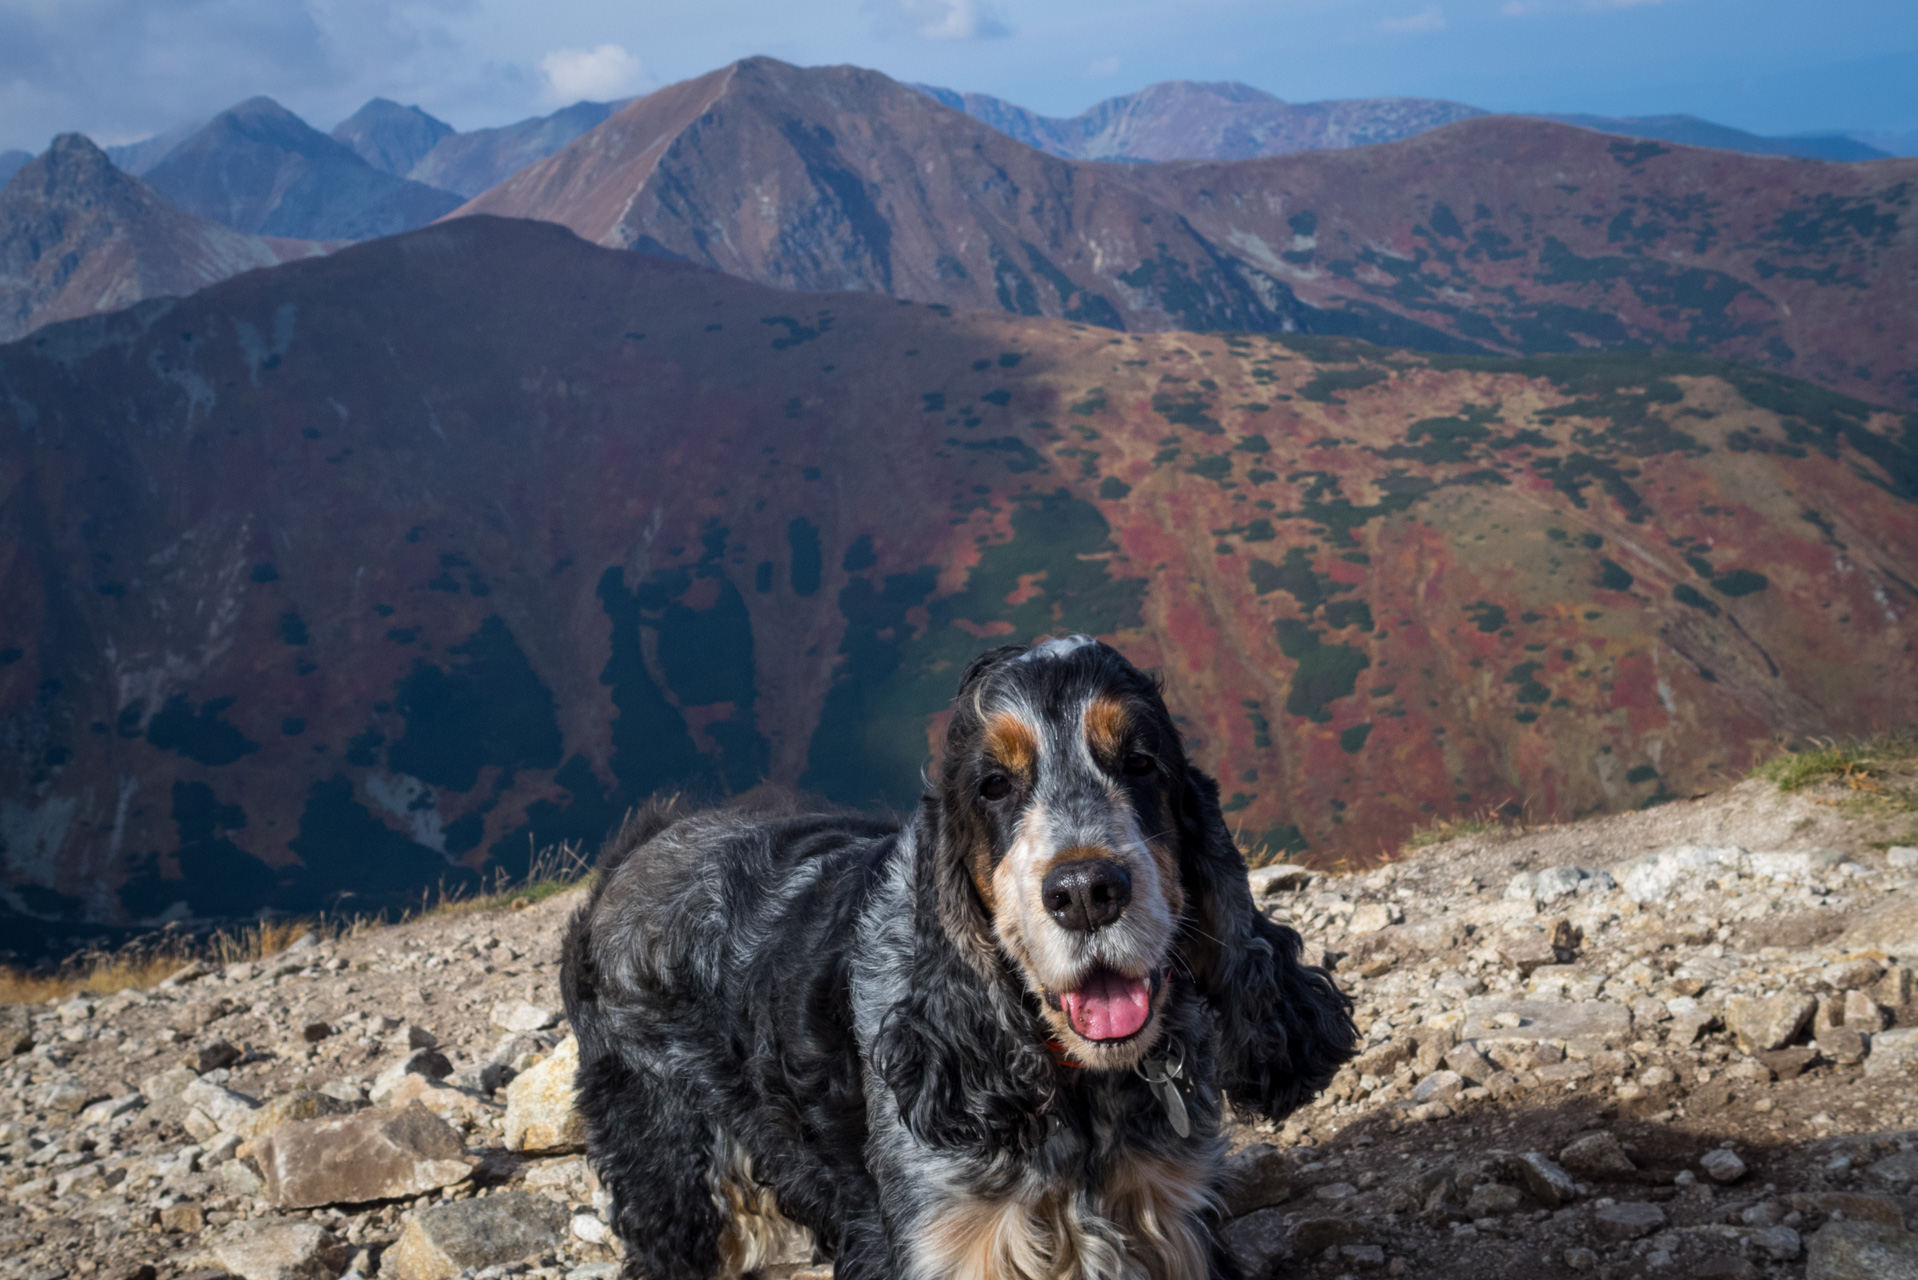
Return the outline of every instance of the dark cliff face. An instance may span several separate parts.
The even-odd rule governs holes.
[[[596,243],[678,258],[786,289],[875,291],[907,299],[1057,317],[1128,331],[1228,329],[1345,335],[1423,350],[1515,354],[1658,348],[1703,352],[1799,376],[1890,404],[1918,404],[1918,333],[1879,318],[1902,304],[1918,268],[1918,160],[1839,165],[1666,146],[1516,116],[1471,119],[1387,145],[1220,163],[1086,164],[1046,155],[877,73],[851,68],[802,69],[754,58],[642,98],[563,150],[470,202],[464,210],[557,221]]]
[[[474,217],[233,280],[185,299],[48,328],[0,353],[0,838],[9,939],[60,945],[102,923],[285,910],[382,910],[526,861],[529,845],[598,838],[654,789],[733,794],[770,779],[853,804],[909,805],[957,671],[981,647],[1050,632],[1099,633],[1157,671],[1246,844],[1317,859],[1369,858],[1433,817],[1519,804],[1540,821],[1710,790],[1781,735],[1848,734],[1912,722],[1918,701],[1910,619],[1918,605],[1918,431],[1910,421],[1808,385],[1694,356],[1419,357],[1342,340],[1279,335],[1124,334],[1072,322],[950,311],[868,295],[788,295],[655,257],[594,248],[551,226]]]
[[[323,240],[356,240],[388,235],[423,225],[459,205],[458,196],[375,169],[347,145],[318,132],[268,98],[255,98],[225,111],[177,146],[144,174],[145,180],[181,209],[233,229],[260,235]]]

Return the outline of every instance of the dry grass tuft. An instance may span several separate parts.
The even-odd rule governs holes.
[[[419,916],[461,915],[505,908],[521,909],[576,887],[590,884],[593,873],[580,846],[573,844],[562,844],[533,852],[526,875],[516,881],[497,869],[491,885],[473,896],[467,896],[459,890],[448,893],[442,888],[436,901],[424,896]]]
[[[196,938],[168,930],[137,938],[114,950],[87,949],[73,955],[52,971],[37,971],[0,966],[0,1003],[36,1003],[65,999],[81,993],[104,997],[126,989],[151,987],[195,961],[217,966],[261,960],[282,952],[310,932],[325,941],[359,929],[365,922],[321,919],[276,919]]]
[[[1821,792],[1836,792],[1818,797],[1860,816],[1918,811],[1918,733],[1903,730],[1854,741],[1817,740],[1807,749],[1786,752],[1758,765],[1751,776],[1773,783],[1779,791],[1788,794],[1814,789]]]
[[[1446,818],[1415,829],[1406,839],[1407,849],[1420,849],[1473,835],[1504,829],[1508,824],[1497,811],[1487,810],[1479,813]]]

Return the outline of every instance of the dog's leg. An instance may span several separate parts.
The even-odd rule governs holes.
[[[582,1067],[578,1079],[578,1104],[587,1121],[595,1170],[614,1198],[613,1228],[625,1246],[622,1276],[627,1280],[709,1280],[721,1267],[719,1240],[726,1222],[712,1196],[711,1121],[649,1073],[633,1070],[610,1054]]]

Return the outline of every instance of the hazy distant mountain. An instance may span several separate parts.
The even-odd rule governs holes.
[[[156,295],[189,293],[240,272],[322,252],[320,245],[245,235],[181,212],[139,180],[116,169],[105,154],[81,134],[57,137],[47,152],[18,170],[0,194],[0,341],[10,340],[46,323],[117,309]]]
[[[1046,117],[988,95],[962,93],[927,85],[910,86],[1030,146],[1069,159],[1173,160],[1178,159],[1237,159],[1307,150],[1335,149],[1397,140],[1449,123],[1486,114],[1480,109],[1449,101],[1406,98],[1361,99],[1292,104],[1243,83],[1169,81],[1104,101],[1073,118]]]
[[[1811,378],[1882,403],[1918,405],[1918,332],[1882,320],[1910,309],[1918,224],[1896,213],[1918,161],[1836,165],[1627,139],[1522,116],[1475,117],[1392,144],[1243,160],[1121,165],[1071,162],[1031,148],[876,72],[847,67],[804,69],[757,57],[647,95],[562,151],[485,192],[462,210],[560,222],[595,243],[681,258],[784,289],[873,291],[925,302],[1055,316],[1117,330],[1271,330],[1342,334],[1426,350],[1525,353],[1656,346],[1695,350]]]
[[[1164,677],[1196,759],[1223,777],[1226,813],[1250,845],[1323,857],[1397,847],[1415,825],[1526,800],[1533,823],[1641,806],[1718,786],[1784,739],[1871,734],[1918,718],[1918,659],[1908,619],[1918,602],[1918,447],[1898,414],[1697,354],[1587,353],[1518,360],[1429,356],[1304,335],[1130,335],[1031,317],[904,305],[877,295],[784,293],[647,255],[600,250],[549,224],[470,217],[227,282],[175,303],[52,330],[0,351],[0,721],[17,729],[0,743],[0,940],[25,952],[37,936],[185,912],[202,917],[418,905],[420,889],[524,872],[530,844],[598,840],[653,791],[721,795],[771,780],[848,804],[913,805],[929,733],[967,659],[989,645],[1075,630],[1107,636]],[[1531,121],[1546,137],[1592,136]]]
[[[1839,134],[1766,137],[1683,114],[1636,117],[1611,117],[1539,113],[1539,118],[1620,135],[1657,139],[1697,147],[1706,147],[1754,154],[1790,156],[1840,162],[1853,162],[1886,158],[1890,152],[1866,144],[1854,137]]]
[[[30,153],[18,150],[0,151],[0,187],[3,187],[13,174],[33,159]]]
[[[1901,131],[1848,131],[1845,136],[1894,156],[1918,156],[1918,130]]]
[[[133,143],[106,147],[104,151],[116,166],[126,172],[138,176],[143,175],[165,159],[170,152],[205,127],[206,122],[201,120],[180,124],[145,139]]]
[[[626,105],[631,99],[613,103],[580,102],[547,116],[528,119],[510,125],[447,135],[405,175],[415,180],[469,197],[478,195],[528,165],[552,155]]]
[[[421,226],[458,206],[458,196],[376,170],[348,146],[319,132],[269,98],[257,97],[224,112],[175,147],[143,176],[151,185],[186,211],[235,229],[256,234],[329,240],[373,238]]]
[[[333,129],[330,136],[351,148],[376,169],[401,177],[409,177],[412,169],[443,139],[455,133],[455,129],[415,106],[404,106],[384,98],[374,98]]]

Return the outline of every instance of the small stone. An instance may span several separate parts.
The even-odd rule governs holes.
[[[532,1153],[556,1153],[583,1150],[585,1135],[584,1119],[574,1105],[574,1077],[578,1069],[578,1045],[575,1037],[568,1035],[548,1057],[517,1077],[508,1085],[504,1144],[510,1150]]]
[[[244,1056],[241,1050],[225,1040],[216,1040],[197,1048],[186,1064],[191,1066],[197,1074],[203,1075],[218,1068],[231,1066]]]
[[[1729,1185],[1738,1181],[1746,1175],[1748,1168],[1744,1161],[1730,1149],[1721,1147],[1710,1151],[1700,1158],[1699,1165],[1713,1181],[1722,1185]]]
[[[301,1032],[302,1038],[307,1044],[316,1044],[330,1037],[334,1033],[331,1025],[324,1021],[313,1021],[304,1025]]]
[[[1518,970],[1521,975],[1528,976],[1538,968],[1559,963],[1561,958],[1553,944],[1552,935],[1542,930],[1530,929],[1506,935],[1498,944],[1499,955],[1505,962]]]
[[[64,1116],[76,1116],[92,1099],[93,1095],[76,1081],[64,1078],[53,1081],[39,1093],[39,1100],[42,1107],[53,1114]]]
[[[1868,1167],[1867,1172],[1873,1177],[1888,1184],[1911,1182],[1918,1183],[1918,1151],[1901,1151],[1879,1160]]]
[[[240,1132],[245,1121],[260,1106],[257,1101],[247,1096],[201,1079],[197,1079],[180,1093],[179,1098],[186,1109],[182,1124],[193,1138],[203,1144],[216,1140],[222,1135]]]
[[[1918,847],[1908,846],[1892,846],[1887,851],[1887,861],[1892,867],[1907,868],[1918,868]]]
[[[1886,1024],[1884,1012],[1868,991],[1860,990],[1846,991],[1843,1006],[1843,1025],[1869,1034],[1882,1030]]]
[[[255,1219],[231,1224],[212,1249],[214,1259],[229,1272],[246,1280],[331,1280],[340,1274],[347,1262],[347,1250],[328,1230],[313,1222],[278,1219]]]
[[[1597,1264],[1597,1255],[1594,1251],[1584,1248],[1568,1248],[1562,1256],[1564,1264],[1569,1270],[1582,1272],[1594,1270]]]
[[[1667,1221],[1665,1212],[1658,1205],[1647,1202],[1623,1202],[1599,1208],[1593,1215],[1593,1228],[1602,1239],[1614,1242],[1621,1242],[1637,1239],[1665,1226]]]
[[[1521,1196],[1517,1187],[1495,1182],[1482,1182],[1473,1187],[1467,1198],[1465,1212],[1472,1219],[1504,1215],[1516,1212],[1521,1204]]]
[[[1918,1237],[1897,1227],[1877,1223],[1847,1220],[1830,1222],[1811,1237],[1807,1251],[1806,1280],[1918,1280]]]
[[[1734,999],[1727,1004],[1725,1018],[1728,1029],[1736,1039],[1742,1052],[1753,1054],[1781,1049],[1796,1039],[1810,1021],[1818,1005],[1813,998],[1800,992],[1787,991],[1770,997]]]
[[[388,1102],[395,1091],[408,1075],[420,1075],[436,1081],[452,1074],[452,1065],[442,1052],[432,1048],[414,1050],[407,1057],[383,1070],[376,1078],[370,1092],[371,1101],[382,1105]]]
[[[1906,1074],[1918,1063],[1918,1027],[1902,1027],[1897,1029],[1882,1032],[1873,1038],[1869,1057],[1865,1061],[1864,1074],[1869,1078],[1891,1077]]]
[[[325,1093],[304,1089],[296,1089],[286,1094],[270,1099],[251,1114],[241,1118],[234,1131],[245,1141],[251,1143],[289,1122],[308,1120],[351,1113],[353,1107]]]
[[[1868,958],[1855,958],[1826,966],[1821,975],[1824,981],[1834,989],[1843,992],[1868,988],[1878,982],[1884,973],[1884,968],[1878,961]]]
[[[159,1212],[159,1222],[161,1230],[173,1234],[191,1234],[199,1232],[205,1225],[204,1214],[199,1205],[189,1202],[183,1202],[162,1208]]]
[[[1355,1244],[1342,1246],[1340,1252],[1343,1261],[1362,1269],[1373,1269],[1385,1266],[1385,1257],[1383,1247],[1375,1244]]]
[[[1754,1055],[1757,1061],[1769,1069],[1779,1081],[1794,1080],[1817,1061],[1817,1051],[1807,1046],[1795,1046]]]
[[[1567,1171],[1538,1151],[1519,1156],[1517,1162],[1519,1170],[1534,1198],[1547,1207],[1554,1208],[1570,1203],[1577,1195],[1576,1183]]]
[[[533,1192],[502,1193],[479,1199],[450,1201],[409,1215],[398,1241],[381,1257],[382,1276],[390,1266],[399,1280],[449,1280],[469,1268],[482,1268],[514,1262],[556,1247],[571,1218],[565,1208]]]
[[[1549,902],[1578,893],[1587,875],[1575,867],[1560,866],[1541,870],[1534,877],[1534,894],[1541,901]]]
[[[1227,1217],[1236,1217],[1279,1203],[1290,1195],[1292,1184],[1291,1166],[1282,1150],[1268,1143],[1256,1143],[1234,1152],[1226,1157],[1222,1187]]]
[[[558,1013],[521,1000],[496,1004],[491,1011],[490,1020],[493,1026],[505,1031],[523,1033],[537,1031],[554,1026],[558,1020]]]
[[[143,1099],[141,1093],[135,1092],[117,1096],[88,1106],[82,1110],[78,1118],[82,1125],[97,1125],[106,1123],[143,1105]]]
[[[1803,1245],[1799,1232],[1790,1226],[1777,1225],[1758,1230],[1751,1238],[1754,1247],[1774,1261],[1787,1262],[1796,1259],[1802,1251]]]
[[[1559,1152],[1559,1161],[1566,1169],[1589,1178],[1614,1178],[1627,1176],[1637,1171],[1636,1167],[1615,1137],[1610,1132],[1595,1132],[1576,1139]]]
[[[574,1237],[591,1244],[604,1244],[610,1237],[610,1231],[607,1225],[594,1214],[575,1214],[570,1223],[570,1231]]]
[[[1395,923],[1395,915],[1402,919],[1402,910],[1385,903],[1366,903],[1355,909],[1348,923],[1348,932],[1355,935],[1374,934]]]
[[[1273,1276],[1278,1267],[1290,1256],[1286,1215],[1277,1209],[1267,1207],[1234,1219],[1221,1230],[1221,1238],[1227,1252],[1238,1265],[1239,1270],[1250,1280],[1261,1280]]]
[[[30,1051],[34,1044],[31,1023],[31,1014],[27,1007],[19,1004],[0,1004],[0,1058],[7,1058]]]
[[[1427,1075],[1415,1087],[1411,1096],[1414,1104],[1441,1103],[1449,1105],[1457,1099],[1464,1087],[1463,1077],[1456,1071],[1440,1070]]]
[[[1445,1067],[1455,1072],[1472,1085],[1482,1085],[1499,1071],[1497,1067],[1486,1058],[1470,1043],[1454,1045],[1445,1055],[1443,1062]]]
[[[185,1065],[178,1065],[147,1077],[140,1082],[140,1091],[150,1105],[157,1104],[177,1096],[198,1078],[197,1073]]]
[[[429,1030],[416,1024],[409,1024],[406,1028],[406,1037],[409,1049],[415,1050],[432,1049],[438,1046],[438,1038]]]
[[[466,1156],[460,1137],[447,1124],[415,1103],[402,1110],[361,1112],[344,1118],[297,1121],[283,1124],[254,1144],[254,1156],[263,1176],[267,1198],[280,1208],[305,1208],[411,1197],[461,1182],[470,1176],[475,1162]]]

